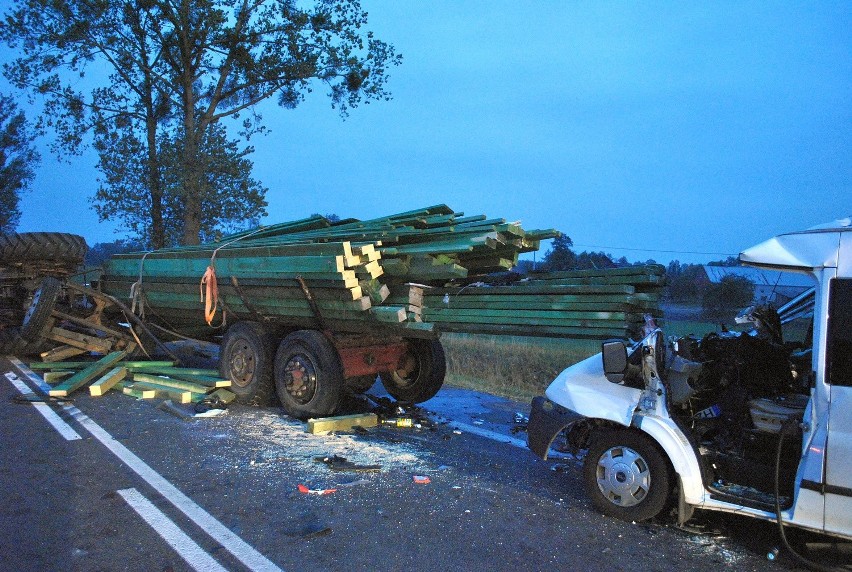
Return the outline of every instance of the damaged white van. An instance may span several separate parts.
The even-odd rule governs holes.
[[[563,371],[546,390],[546,395],[533,400],[529,426],[529,446],[536,455],[546,460],[551,445],[561,433],[570,447],[587,451],[583,471],[585,486],[595,507],[607,515],[634,521],[650,519],[668,507],[676,509],[680,523],[689,520],[696,508],[737,513],[852,539],[852,217],[806,230],[781,235],[740,253],[740,261],[746,265],[805,274],[813,279],[815,289],[779,312],[769,307],[750,308],[738,318],[755,324],[750,332],[726,332],[666,341],[661,330],[650,328],[643,340],[632,345],[617,341],[603,343],[602,352]]]

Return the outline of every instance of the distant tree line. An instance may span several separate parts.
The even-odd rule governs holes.
[[[737,276],[726,276],[718,283],[712,283],[707,280],[703,265],[699,264],[682,263],[674,259],[666,267],[666,276],[665,297],[669,302],[693,306],[700,306],[704,317],[711,320],[722,320],[730,318],[732,312],[749,305],[754,297],[754,284],[748,279]],[[614,268],[658,264],[653,260],[630,262],[624,257],[616,259],[609,254],[601,251],[576,253],[573,249],[573,242],[568,235],[564,234],[552,241],[551,247],[545,254],[541,262],[536,264],[530,261],[522,261],[515,270],[521,273],[528,273],[532,270],[546,272]],[[737,257],[729,257],[725,259],[709,262],[708,266],[738,266]]]

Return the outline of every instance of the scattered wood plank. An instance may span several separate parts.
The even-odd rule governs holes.
[[[65,371],[55,371],[45,372],[42,377],[46,383],[50,384],[54,384],[59,382],[67,378],[75,373],[73,370],[67,370]]]
[[[121,382],[116,385],[116,388],[120,388],[123,394],[132,396],[138,399],[152,399],[157,397],[157,390],[138,388],[132,383]]]
[[[72,346],[66,345],[61,345],[48,351],[40,353],[40,357],[46,362],[60,361],[68,357],[74,357],[86,353],[87,350]]]
[[[204,394],[194,394],[193,392],[176,388],[158,383],[136,380],[134,375],[133,386],[134,388],[146,391],[155,391],[154,397],[166,399],[170,399],[178,403],[183,404],[191,403],[197,395],[199,399]]]
[[[101,353],[106,353],[111,351],[113,347],[113,340],[106,338],[100,338],[83,334],[58,327],[54,327],[46,337],[54,341],[86,351]]]
[[[103,396],[119,382],[125,379],[128,372],[127,368],[119,366],[111,370],[89,386],[90,395],[95,396]]]
[[[190,382],[144,373],[133,373],[133,382],[142,382],[155,384],[159,386],[171,388],[192,393],[203,395],[210,391],[209,387]]]
[[[307,432],[314,434],[323,432],[351,430],[355,427],[374,427],[378,425],[378,418],[376,414],[372,413],[366,413],[364,414],[359,414],[313,419],[309,419],[307,423]]]
[[[65,397],[103,373],[112,367],[119,361],[127,355],[127,351],[118,351],[111,353],[82,370],[49,391],[49,395],[53,397]]]
[[[207,395],[208,398],[216,399],[220,400],[227,405],[233,402],[236,398],[236,394],[226,389],[218,389]]]

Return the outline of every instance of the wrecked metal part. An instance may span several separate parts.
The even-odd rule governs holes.
[[[533,399],[528,427],[528,445],[532,452],[545,461],[548,457],[551,445],[558,435],[567,427],[585,418],[584,416],[559,405],[542,396]]]

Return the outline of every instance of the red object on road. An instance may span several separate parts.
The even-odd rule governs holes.
[[[299,484],[298,487],[299,492],[305,494],[310,494],[322,496],[332,494],[337,492],[337,489],[310,489],[306,486],[302,484]]]

